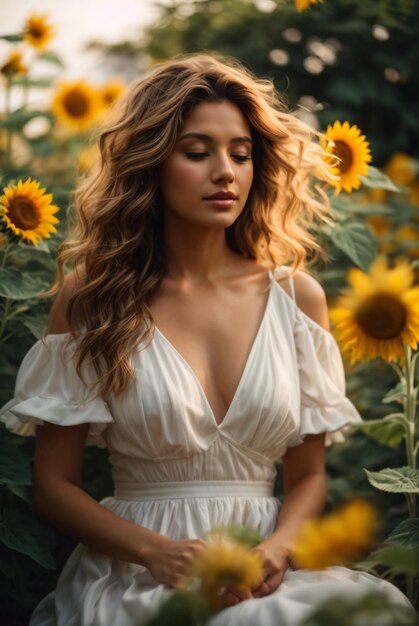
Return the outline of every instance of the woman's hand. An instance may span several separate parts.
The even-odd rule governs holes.
[[[192,540],[173,540],[162,535],[158,540],[152,541],[144,552],[144,564],[158,583],[173,587],[181,583],[189,568],[192,562],[199,552],[204,549],[206,542],[200,539]]]
[[[234,585],[228,585],[221,597],[223,607],[231,606],[235,605],[244,600],[252,598],[259,598],[268,595],[277,589],[282,581],[285,572],[290,565],[289,551],[284,546],[279,544],[273,535],[256,546],[250,551],[258,553],[261,556],[263,564],[262,573],[262,577],[258,585],[246,592]]]

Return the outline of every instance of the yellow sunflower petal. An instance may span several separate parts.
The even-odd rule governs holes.
[[[359,188],[361,183],[360,177],[366,174],[368,170],[368,164],[372,159],[369,148],[369,145],[364,136],[356,125],[350,126],[348,120],[342,124],[337,120],[333,126],[328,126],[323,143],[326,153],[334,156],[339,159],[338,169],[339,177],[339,181],[335,183],[331,182],[332,186],[335,186],[336,191],[343,189],[348,192]],[[327,155],[324,160],[327,162]]]
[[[367,274],[355,268],[348,273],[352,289],[346,290],[330,313],[334,327],[334,331],[343,351],[348,354],[351,365],[360,360],[380,357],[387,361],[400,359],[403,363],[404,353],[403,342],[414,347],[419,340],[419,287],[412,288],[413,278],[413,271],[405,262],[389,270],[385,257],[378,257]]]
[[[33,13],[28,18],[25,25],[23,35],[25,40],[38,52],[43,52],[48,46],[48,45],[55,34],[52,24],[49,22],[46,14]]]
[[[60,209],[50,203],[53,198],[52,194],[45,194],[46,189],[39,189],[40,183],[29,178],[24,183],[20,179],[16,185],[10,185],[3,190],[3,194],[0,198],[0,222],[5,230],[22,240],[30,242],[35,246],[42,239],[50,238],[50,233],[57,231],[54,226],[59,220],[52,215]]]
[[[85,132],[91,129],[94,124],[99,121],[103,109],[99,94],[83,80],[77,80],[79,81],[63,82],[57,88],[52,100],[52,111],[59,122],[64,125],[77,132]]]

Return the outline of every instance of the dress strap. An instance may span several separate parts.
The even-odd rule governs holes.
[[[271,282],[274,280],[278,280],[279,278],[283,279],[287,277],[289,282],[290,288],[290,294],[293,301],[296,302],[295,291],[294,279],[290,274],[290,269],[286,266],[276,266],[274,271],[268,270]]]
[[[293,301],[296,302],[294,280],[292,276],[289,276],[290,290],[292,298]]]

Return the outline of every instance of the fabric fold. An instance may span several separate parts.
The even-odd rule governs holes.
[[[326,433],[326,445],[343,441],[345,432],[349,429],[350,425],[362,421],[361,417],[352,402],[346,397],[344,368],[341,355],[336,341],[331,333],[322,327],[296,307],[296,315],[294,331],[298,365],[301,404],[300,411],[299,428],[288,445],[292,447],[302,443],[306,434]]]
[[[34,435],[36,427],[46,422],[63,426],[70,426],[86,423],[90,424],[86,444],[91,445],[106,446],[104,435],[105,429],[113,420],[109,407],[103,398],[97,396],[97,387],[92,369],[85,365],[82,368],[83,382],[77,373],[74,358],[75,342],[68,343],[71,335],[64,333],[59,335],[48,335],[42,340],[37,341],[24,357],[17,376],[14,397],[1,410],[0,417],[10,431],[20,435]]]

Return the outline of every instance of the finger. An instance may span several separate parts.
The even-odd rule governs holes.
[[[283,579],[284,571],[279,571],[281,572],[276,572],[268,576],[263,583],[253,594],[254,597],[263,597],[269,595],[278,588]]]
[[[230,591],[226,591],[221,595],[220,599],[223,606],[234,606],[240,603],[241,601],[239,597],[235,594]]]
[[[261,597],[270,593],[270,589],[266,581],[263,581],[258,587],[253,590],[253,597]]]
[[[251,592],[240,587],[235,585],[227,585],[226,587],[226,591],[231,593],[236,596],[242,601],[247,600],[245,599],[250,599],[252,596]]]

